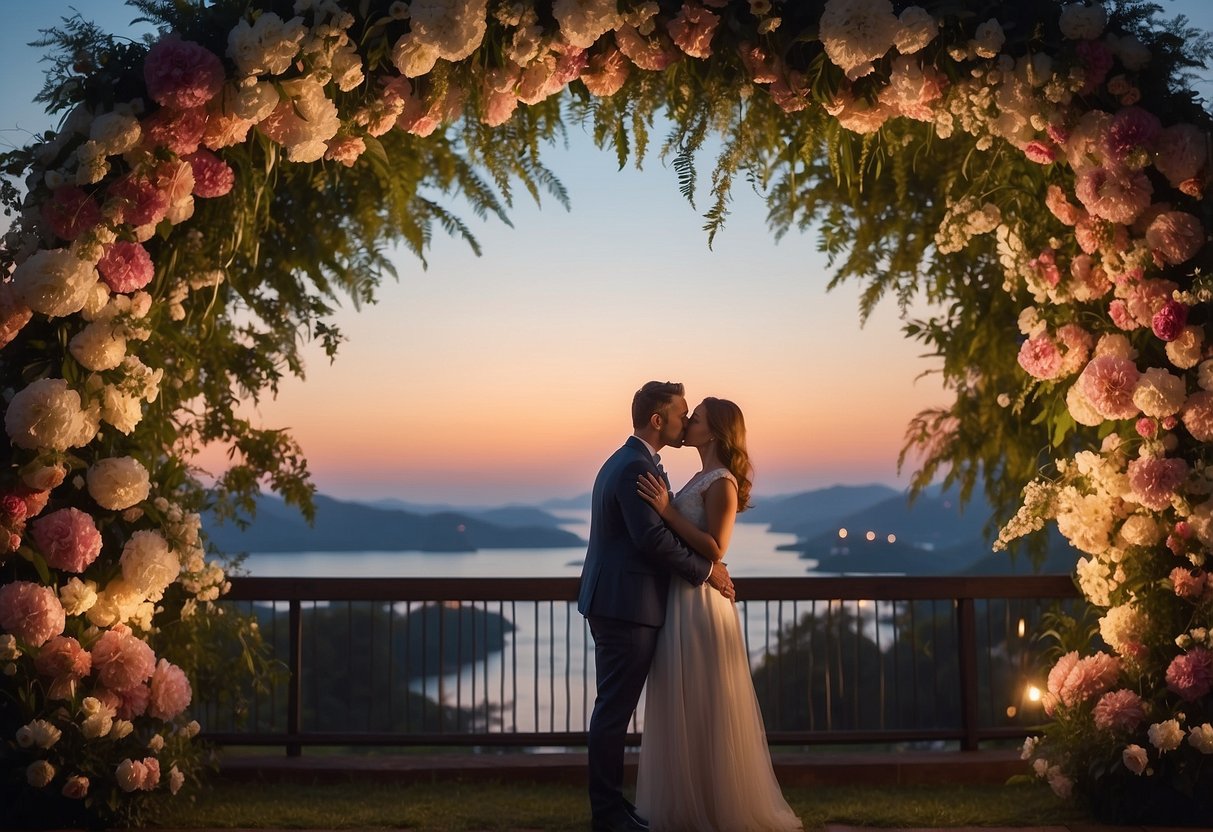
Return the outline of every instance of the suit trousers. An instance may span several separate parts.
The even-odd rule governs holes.
[[[623,793],[625,739],[631,717],[638,704],[655,652],[659,628],[600,616],[587,616],[595,646],[597,694],[588,729],[588,746],[589,792],[592,815],[596,818],[606,818],[619,812],[625,805]]]

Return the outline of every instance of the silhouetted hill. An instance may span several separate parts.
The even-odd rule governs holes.
[[[585,510],[592,508],[592,492],[588,492],[571,498],[555,498],[547,500],[539,504],[539,508],[552,510],[569,509]]]
[[[204,515],[204,529],[218,549],[229,552],[261,552],[422,551],[449,552],[507,548],[558,548],[585,545],[579,537],[563,529],[539,526],[511,526],[494,524],[483,519],[455,512],[442,512],[426,515],[393,509],[379,508],[317,495],[315,524],[311,527],[295,509],[272,497],[259,497],[257,514],[248,528],[243,530],[230,523],[219,525],[210,515]]]
[[[836,531],[840,519],[900,495],[898,491],[887,486],[874,484],[858,486],[841,485],[790,495],[755,498],[753,507],[738,516],[740,522],[770,524],[771,531],[794,534],[805,540],[827,531]]]
[[[512,527],[523,527],[527,526],[557,528],[569,522],[537,507],[517,505],[510,505],[499,507],[457,506],[446,504],[426,504],[414,503],[394,498],[379,499],[364,504],[377,508],[403,511],[414,514],[425,515],[452,513],[474,517],[496,525]]]
[[[969,550],[962,547],[938,551],[925,549],[899,542],[889,543],[884,537],[870,541],[863,537],[855,539],[837,540],[829,549],[807,549],[802,556],[818,560],[813,572],[836,573],[890,573],[912,575],[945,575],[961,571],[981,554],[981,544],[977,540]]]

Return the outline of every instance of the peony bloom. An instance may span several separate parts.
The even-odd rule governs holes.
[[[470,56],[481,43],[487,30],[487,0],[415,0],[410,5],[410,36],[423,48],[435,50],[437,57],[450,61],[460,61]]]
[[[235,179],[234,171],[219,157],[207,150],[199,150],[184,157],[191,167],[194,181],[192,195],[204,198],[212,198],[224,196],[232,189]]]
[[[1099,695],[1110,688],[1116,681],[1119,674],[1120,664],[1116,658],[1105,653],[1097,653],[1091,656],[1080,659],[1076,662],[1061,684],[1058,694],[1062,704],[1071,707]]]
[[[19,300],[13,284],[5,282],[0,282],[0,349],[11,342],[32,317],[32,311],[29,307]]]
[[[666,25],[673,41],[683,52],[692,57],[704,59],[711,55],[711,41],[721,18],[697,3],[685,0],[678,15]]]
[[[160,109],[145,118],[141,125],[142,133],[141,143],[144,148],[153,152],[162,148],[180,156],[192,153],[199,148],[205,135],[208,112],[203,106],[190,109],[179,110],[171,109]]]
[[[111,370],[121,365],[126,355],[127,341],[123,334],[126,330],[109,320],[94,320],[73,336],[69,344],[69,351],[79,364],[86,369],[96,372]]]
[[[322,158],[327,148],[327,142],[336,135],[341,125],[336,106],[325,94],[323,86],[310,76],[281,83],[286,96],[265,119],[256,126],[258,130],[272,140],[286,147],[288,159],[293,162],[313,162]]]
[[[1213,652],[1204,648],[1197,647],[1174,658],[1168,667],[1166,673],[1167,688],[1188,702],[1194,702],[1206,696],[1213,687]]]
[[[164,591],[177,577],[180,571],[180,564],[176,555],[172,552],[163,536],[157,531],[141,530],[133,533],[125,545],[120,558],[123,577],[128,584],[149,600],[156,601],[162,597]]]
[[[830,61],[844,70],[848,79],[853,80],[869,74],[874,70],[873,61],[883,57],[893,45],[901,30],[901,26],[889,0],[827,0],[819,24],[819,35]]]
[[[87,472],[86,479],[89,493],[102,508],[118,511],[125,510],[145,500],[150,492],[150,481],[148,473],[144,466],[132,457],[103,458],[92,465]]]
[[[1133,732],[1146,717],[1145,703],[1137,693],[1128,689],[1120,689],[1106,693],[1100,697],[1093,710],[1094,723],[1100,730]]]
[[[894,38],[894,44],[900,54],[907,55],[915,53],[926,47],[939,33],[939,24],[932,15],[920,6],[909,6],[902,11],[898,18],[899,28]]]
[[[1188,475],[1189,464],[1181,458],[1140,458],[1128,462],[1128,475],[1133,499],[1141,505],[1157,511],[1170,507],[1172,499]]]
[[[652,71],[662,71],[680,57],[680,53],[660,30],[651,37],[641,36],[633,26],[623,25],[614,30],[616,46],[631,62],[641,69]]]
[[[154,276],[154,266],[150,256],[144,247],[137,242],[117,241],[108,246],[97,267],[103,280],[115,292],[125,294],[140,290],[147,286]]]
[[[1098,413],[1106,419],[1125,419],[1135,417],[1140,410],[1132,398],[1140,376],[1134,363],[1126,358],[1113,355],[1098,355],[1089,362],[1080,375],[1077,383],[1086,399]]]
[[[1204,166],[1207,154],[1207,135],[1191,123],[1173,125],[1163,129],[1155,144],[1154,165],[1168,180],[1171,185],[1177,187],[1182,183],[1197,177]]]
[[[587,49],[594,45],[602,35],[615,28],[620,22],[616,0],[556,0],[552,4],[552,14],[558,24],[561,35],[566,43],[578,48]]]
[[[1148,735],[1150,743],[1163,753],[1173,750],[1179,747],[1183,739],[1183,731],[1176,719],[1172,719],[1149,726]]]
[[[1188,740],[1189,744],[1203,754],[1213,754],[1213,725],[1207,722],[1189,729]]]
[[[281,75],[290,67],[299,51],[300,45],[307,33],[307,25],[301,17],[296,17],[285,23],[276,13],[266,12],[258,16],[255,23],[250,25],[246,20],[241,19],[228,35],[227,53],[240,73],[245,76],[266,75]]]
[[[199,44],[170,35],[155,43],[148,52],[144,64],[144,77],[150,98],[161,106],[179,109],[185,109],[201,106],[219,93],[224,80],[224,69],[219,58]]]
[[[64,636],[55,636],[45,643],[34,658],[35,668],[39,675],[52,681],[48,691],[48,697],[52,699],[71,699],[76,683],[91,673],[91,656],[75,638]]]
[[[1130,744],[1122,751],[1122,761],[1126,768],[1135,774],[1140,775],[1144,773],[1148,765],[1148,753],[1145,748],[1135,744]]]
[[[1113,223],[1128,225],[1132,223],[1150,203],[1152,188],[1148,179],[1144,174],[1100,167],[1091,167],[1079,174],[1076,186],[1076,195],[1090,213]]]
[[[31,526],[32,536],[48,565],[52,568],[69,572],[80,573],[96,560],[102,549],[101,536],[91,516],[75,508],[68,507],[51,513],[34,521]]]
[[[98,277],[96,269],[89,263],[78,258],[70,251],[65,249],[38,250],[17,266],[12,275],[12,281],[16,301],[34,311],[50,317],[60,317],[78,312],[83,308]]]
[[[191,686],[184,672],[178,667],[161,658],[153,674],[150,685],[150,698],[147,711],[148,715],[165,720],[172,720],[181,714],[190,703],[192,696]]]
[[[1213,393],[1205,390],[1200,390],[1189,396],[1180,413],[1180,417],[1185,427],[1194,438],[1202,442],[1213,441]]]
[[[108,155],[122,155],[137,147],[141,138],[141,128],[137,119],[128,113],[111,112],[98,115],[89,126],[89,137]]]
[[[580,79],[590,93],[599,97],[610,97],[620,90],[629,76],[631,63],[617,47],[613,46],[590,57],[587,69],[581,74]]]
[[[1073,40],[1091,40],[1098,37],[1103,33],[1107,20],[1106,11],[1100,6],[1087,6],[1081,3],[1072,3],[1063,6],[1060,13],[1059,24],[1063,37]]]
[[[1150,249],[1164,264],[1177,265],[1187,261],[1196,255],[1205,244],[1206,238],[1204,229],[1199,219],[1190,213],[1178,211],[1166,211],[1161,213],[1152,220],[1146,230],[1146,242]]]
[[[1150,368],[1141,374],[1133,393],[1133,402],[1147,417],[1162,418],[1176,414],[1184,404],[1186,386],[1183,379],[1159,368]]]
[[[365,139],[359,136],[347,136],[337,136],[328,142],[324,158],[328,160],[335,161],[347,167],[352,167],[366,150]]]
[[[93,646],[91,652],[93,670],[100,684],[112,691],[121,691],[133,688],[149,679],[155,670],[156,659],[151,647],[133,634],[129,628],[122,624],[118,624],[104,632]]]
[[[29,765],[26,770],[26,778],[29,785],[35,788],[44,788],[52,782],[56,773],[54,766],[49,762],[45,760],[37,760]]]
[[[0,629],[12,634],[21,642],[31,647],[40,647],[56,636],[62,634],[66,623],[64,609],[52,588],[26,581],[15,581],[0,586]]]
[[[1150,152],[1161,132],[1161,124],[1156,116],[1141,108],[1130,105],[1114,115],[1106,131],[1102,137],[1102,148],[1106,157],[1118,165],[1126,165],[1135,169],[1144,167],[1150,158]]]
[[[72,241],[94,228],[101,220],[101,210],[97,203],[84,191],[74,185],[65,185],[54,189],[50,200],[43,205],[43,216],[53,232],[63,240]]]
[[[59,589],[59,597],[67,615],[71,616],[84,614],[97,602],[96,585],[94,581],[83,581],[79,578],[73,577]]]
[[[1194,575],[1188,568],[1176,566],[1170,573],[1169,579],[1176,595],[1189,600],[1196,600],[1203,596],[1207,585],[1205,573],[1198,572]]]
[[[1046,380],[1058,377],[1063,366],[1063,357],[1055,340],[1046,332],[1024,341],[1018,355],[1018,362],[1022,369],[1036,379]]]

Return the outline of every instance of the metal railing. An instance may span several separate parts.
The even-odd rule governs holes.
[[[246,689],[236,705],[222,705],[201,690],[196,706],[208,737],[228,745],[281,745],[295,755],[306,745],[489,746],[547,747],[584,745],[593,696],[592,639],[576,608],[577,578],[409,579],[237,577],[223,603],[257,619],[265,642],[286,668],[285,676],[262,690]],[[1042,716],[1027,694],[1040,677],[1041,646],[1032,637],[1047,610],[1080,597],[1068,575],[1012,577],[821,577],[736,579],[739,612],[770,743],[777,744],[945,742],[971,750],[984,740],[1023,736]],[[633,722],[633,742],[643,728],[643,702]]]

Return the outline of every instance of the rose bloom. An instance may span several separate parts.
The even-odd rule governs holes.
[[[72,241],[94,228],[101,220],[101,210],[97,203],[83,190],[73,185],[65,185],[54,189],[50,200],[43,205],[43,217],[53,232],[63,240]]]
[[[149,704],[147,712],[150,716],[165,720],[172,720],[181,714],[191,702],[192,690],[185,673],[178,667],[161,658],[151,678]]]
[[[146,777],[146,770],[142,762],[132,760],[128,758],[122,761],[115,770],[115,777],[120,788],[124,791],[129,793],[142,788],[143,783]]]
[[[1194,702],[1206,696],[1213,687],[1213,652],[1204,648],[1197,647],[1174,658],[1168,667],[1166,673],[1167,687],[1188,702]]]
[[[29,765],[26,770],[26,778],[29,785],[35,788],[44,788],[51,783],[54,778],[56,771],[53,765],[49,762],[45,760],[37,760]]]
[[[1213,725],[1207,722],[1190,729],[1188,737],[1189,744],[1203,754],[1213,754]]]
[[[1168,508],[1179,487],[1187,477],[1189,470],[1188,463],[1182,459],[1174,458],[1139,458],[1129,462],[1127,471],[1133,496],[1138,503],[1148,508],[1158,511]]]
[[[184,784],[185,776],[175,765],[170,768],[169,775],[169,788],[170,794],[175,795]]]
[[[1206,238],[1204,229],[1199,219],[1191,214],[1179,211],[1167,211],[1161,213],[1152,220],[1146,230],[1146,242],[1153,253],[1166,264],[1177,265],[1185,262],[1195,256],[1205,244]]]
[[[1101,140],[1105,155],[1118,164],[1126,164],[1131,162],[1134,155],[1140,156],[1140,163],[1132,166],[1141,168],[1150,158],[1149,152],[1161,132],[1161,124],[1156,116],[1139,107],[1129,106],[1116,113]]]
[[[102,546],[101,536],[91,516],[73,507],[69,507],[51,513],[34,521],[31,526],[32,537],[50,567],[74,573],[83,572],[100,554]]]
[[[1164,753],[1178,748],[1183,739],[1183,731],[1176,718],[1151,725],[1148,730],[1149,742]]]
[[[75,775],[67,779],[62,789],[63,796],[69,799],[82,799],[87,796],[90,783],[88,778],[82,775]]]
[[[1178,338],[1186,326],[1188,315],[1188,307],[1184,304],[1174,300],[1169,300],[1154,314],[1151,320],[1151,329],[1155,336],[1164,341],[1169,342]]]
[[[336,161],[347,167],[352,167],[365,151],[365,140],[359,136],[338,136],[328,142],[324,158],[328,160]]]
[[[64,610],[52,588],[26,581],[14,581],[0,586],[0,628],[16,636],[18,640],[31,647],[39,647],[63,632],[66,623]]]
[[[127,509],[147,499],[150,492],[150,481],[148,473],[141,463],[131,457],[116,457],[99,460],[89,468],[86,477],[89,494],[103,508],[119,511]]]
[[[1106,419],[1125,419],[1137,416],[1139,409],[1132,399],[1140,375],[1134,363],[1128,359],[1112,355],[1099,355],[1090,361],[1079,377],[1078,382],[1087,401]]]
[[[149,96],[159,105],[180,109],[185,109],[202,105],[219,93],[224,80],[224,68],[218,57],[197,43],[182,40],[173,34],[161,39],[150,48],[144,60],[144,77]]]
[[[1140,775],[1145,771],[1148,765],[1148,753],[1145,748],[1135,744],[1130,744],[1122,751],[1122,761],[1126,768],[1135,774]]]
[[[1093,710],[1093,717],[1096,727],[1106,731],[1114,730],[1118,731],[1133,732],[1145,718],[1145,704],[1138,694],[1128,689],[1120,689],[1106,693],[1100,697]]]
[[[132,688],[150,678],[155,669],[156,659],[151,647],[137,637],[125,625],[119,624],[103,633],[91,650],[94,673],[101,684],[113,691],[117,691]]]
[[[62,736],[62,732],[52,723],[46,720],[36,719],[18,729],[16,733],[16,739],[19,746],[23,748],[36,747],[42,749],[48,749],[55,745]]]
[[[1159,368],[1150,368],[1141,374],[1133,393],[1133,403],[1147,416],[1158,418],[1174,415],[1184,406],[1186,385],[1183,379]]]

